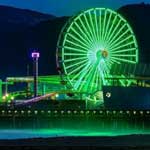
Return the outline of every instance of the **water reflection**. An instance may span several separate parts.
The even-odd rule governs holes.
[[[1,139],[10,138],[20,138],[39,137],[43,137],[64,136],[114,136],[119,135],[140,134],[149,134],[150,128],[150,124],[149,120],[140,120],[136,119],[132,120],[126,119],[115,119],[111,118],[107,119],[98,118],[94,117],[95,118],[75,117],[62,117],[40,118],[31,118],[27,117],[29,118],[2,118],[0,122],[1,122],[0,137]]]

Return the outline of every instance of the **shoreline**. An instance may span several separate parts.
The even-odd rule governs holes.
[[[116,136],[111,137],[101,136],[97,137],[87,136],[72,136],[60,137],[42,138],[36,138],[22,139],[4,140],[0,140],[0,146],[91,146],[110,147],[149,147],[150,149],[150,134],[144,135],[140,134],[142,135],[134,135]]]

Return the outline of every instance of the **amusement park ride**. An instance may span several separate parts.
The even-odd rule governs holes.
[[[146,104],[148,109],[150,106],[150,102],[147,101],[150,97],[149,91],[150,83],[150,72],[146,69],[150,67],[148,64],[140,64],[138,58],[139,49],[136,38],[132,29],[127,20],[118,13],[112,10],[105,8],[93,8],[82,12],[70,18],[62,29],[58,39],[56,54],[56,59],[57,69],[60,75],[58,76],[48,76],[38,77],[38,91],[34,98],[32,97],[21,100],[15,105],[19,105],[31,103],[47,99],[55,99],[59,101],[59,95],[63,95],[64,100],[79,99],[85,100],[87,104],[93,101],[96,107],[107,106],[110,110],[110,106],[115,109],[119,107],[124,108],[123,106],[126,102],[126,108],[130,107],[136,100],[139,104],[137,108],[143,109]],[[6,84],[18,82],[23,82],[27,83],[28,90],[33,92],[33,88],[37,82],[34,82],[34,77],[17,77],[19,78],[8,77],[6,80]],[[12,101],[17,101],[17,96],[15,94],[20,92],[14,92]],[[1,102],[5,101],[6,97],[4,95]],[[141,99],[135,98],[137,94]],[[136,110],[136,104],[132,107]],[[114,106],[112,103],[115,101]],[[41,84],[43,88],[40,88]],[[143,93],[144,95],[139,95]]]

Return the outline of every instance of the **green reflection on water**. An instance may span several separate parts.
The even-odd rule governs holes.
[[[62,129],[56,128],[58,129],[40,129],[34,132],[38,132],[42,135],[48,135],[46,136],[53,134],[55,134],[55,136],[112,136],[125,135],[140,134],[150,134],[150,129],[149,131],[134,129],[130,129],[122,131],[116,130],[110,131],[109,129],[108,131],[98,130],[93,131],[93,130],[80,129],[79,131],[79,129],[75,130],[77,129],[72,130],[74,129],[70,130]]]
[[[19,134],[22,134],[21,138],[24,134],[28,137],[32,137],[36,136],[41,137],[48,137],[69,136],[114,136],[121,135],[142,134],[150,134],[150,121],[148,120],[138,120],[118,119],[110,119],[90,118],[74,118],[68,117],[70,118],[60,117],[62,118],[55,117],[57,118],[44,119],[46,118],[38,118],[34,119],[30,118],[24,119],[19,118],[14,120],[10,119],[1,120],[0,130],[0,134],[3,133],[10,135],[16,134],[16,137],[20,137]],[[6,131],[6,128],[8,132],[3,132]]]

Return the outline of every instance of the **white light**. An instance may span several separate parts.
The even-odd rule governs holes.
[[[4,95],[7,97],[10,95],[8,94]]]
[[[109,112],[110,111],[106,111],[107,115]]]
[[[89,111],[86,111],[87,114],[89,114]]]
[[[10,104],[11,102],[11,100],[8,100],[8,106],[10,106],[9,102]]]
[[[55,110],[54,113],[57,113],[59,111]]]
[[[83,112],[85,111],[80,111],[81,114],[85,113]]]
[[[124,111],[120,111],[120,114],[124,113],[122,112]]]
[[[68,110],[68,114],[72,113],[70,112],[72,111]]]
[[[59,94],[56,94],[55,97],[58,98],[59,96]]]
[[[6,96],[3,96],[2,99],[5,100],[6,98]]]
[[[140,114],[143,114],[143,111],[140,111]]]
[[[94,115],[96,112],[97,111],[93,111]]]
[[[148,111],[145,112],[148,114],[150,113],[149,111]]]
[[[110,98],[111,97],[111,93],[109,92],[107,92],[106,95],[106,97]]]
[[[64,112],[65,111],[61,111],[62,115]]]
[[[100,114],[104,113],[102,112],[104,111],[99,111]]]
[[[43,109],[41,112],[42,113],[44,113]]]
[[[133,111],[133,114],[136,114],[136,111]]]
[[[12,95],[11,100],[14,100],[14,97]]]
[[[49,109],[48,113],[50,114],[51,112]]]
[[[24,112],[22,109],[21,113],[23,114]]]
[[[77,112],[75,109],[74,113],[76,114]]]
[[[113,114],[117,113],[115,112],[117,111],[113,111]]]
[[[36,110],[33,112],[36,114],[39,112]]]
[[[29,115],[31,112],[29,109],[28,111]]]

